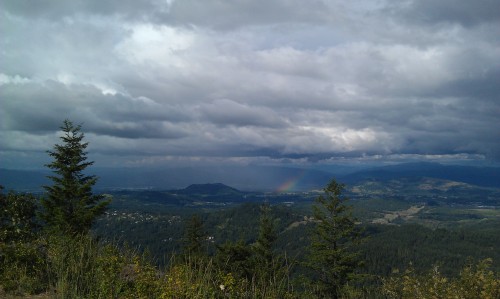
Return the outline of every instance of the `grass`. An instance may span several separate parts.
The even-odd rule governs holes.
[[[168,267],[162,269],[155,267],[146,254],[139,254],[132,249],[120,248],[112,244],[99,242],[90,236],[69,237],[65,236],[51,236],[35,242],[37,251],[20,254],[16,259],[11,257],[9,266],[3,263],[0,280],[0,298],[7,298],[148,298],[314,298],[313,290],[306,284],[300,290],[296,290],[290,279],[291,266],[281,261],[270,275],[261,275],[257,272],[250,277],[242,277],[235,272],[227,271],[210,258],[198,257],[172,256]],[[495,273],[490,270],[491,260],[486,260],[476,265],[468,265],[457,278],[446,278],[434,269],[427,274],[420,276],[411,271],[393,275],[385,279],[383,287],[367,295],[354,288],[346,288],[345,298],[383,298],[431,298],[433,289],[440,294],[445,294],[439,298],[451,298],[461,292],[468,296],[456,298],[497,298],[500,287],[500,281]],[[27,263],[33,260],[25,257],[30,254],[43,254],[43,262],[37,264],[35,269],[28,267]],[[6,278],[10,278],[10,283],[5,290]],[[417,296],[415,290],[423,295]]]
[[[133,250],[95,241],[93,237],[84,235],[75,237],[61,236],[51,236],[38,240],[36,247],[43,250],[29,253],[43,261],[37,265],[37,269],[27,269],[29,260],[18,253],[14,254],[8,263],[2,265],[5,271],[1,271],[0,286],[4,290],[0,296],[14,298],[298,298],[292,290],[288,275],[289,267],[276,272],[268,279],[261,279],[256,275],[250,279],[244,278],[223,270],[210,258],[173,256],[168,268],[162,269],[155,267],[147,254],[139,254]]]

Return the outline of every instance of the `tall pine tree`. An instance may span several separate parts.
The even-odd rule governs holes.
[[[313,285],[316,294],[321,298],[341,298],[344,288],[348,282],[356,277],[355,270],[360,264],[357,253],[352,246],[360,242],[360,232],[351,213],[351,207],[345,204],[348,199],[341,195],[344,189],[344,185],[332,180],[324,190],[324,194],[320,196],[316,199],[316,203],[313,207],[313,214],[316,224],[312,237],[309,265],[316,274]]]
[[[185,230],[184,235],[185,233],[184,242],[184,252],[187,256],[192,257],[198,257],[202,256],[206,239],[206,234],[203,228],[203,222],[200,216],[194,213],[186,224]]]
[[[94,163],[87,161],[86,152],[85,150],[89,144],[83,141],[84,135],[81,131],[81,125],[75,126],[70,120],[65,120],[61,129],[64,135],[61,136],[62,144],[55,144],[53,151],[48,151],[49,155],[55,160],[45,166],[52,169],[54,175],[48,177],[53,181],[53,186],[44,186],[47,192],[47,197],[41,200],[43,210],[40,214],[40,218],[44,221],[48,228],[71,234],[85,233],[91,228],[92,224],[96,218],[104,213],[110,202],[109,199],[105,201],[103,195],[96,195],[92,193],[92,188],[97,181],[97,177],[93,175],[88,175],[83,172]]]
[[[274,246],[277,239],[277,235],[275,229],[274,222],[271,213],[271,209],[270,204],[266,203],[261,206],[259,232],[256,242],[254,245],[254,251],[256,255],[257,266],[259,271],[264,273],[266,276],[270,276],[274,269],[273,268],[273,259],[276,258],[273,253]]]

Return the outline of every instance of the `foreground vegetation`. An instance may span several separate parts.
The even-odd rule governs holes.
[[[147,254],[139,254],[134,250],[96,241],[94,237],[86,235],[70,236],[56,236],[42,237],[29,243],[19,243],[8,246],[2,245],[2,255],[0,277],[1,286],[0,297],[11,295],[25,296],[29,294],[42,294],[49,298],[316,298],[314,287],[303,281],[291,281],[290,274],[293,265],[278,259],[272,262],[275,266],[267,276],[252,268],[245,260],[234,256],[223,261],[222,256],[208,257],[184,256],[180,255],[173,257],[168,267],[162,269],[155,266]],[[484,260],[477,264],[469,264],[462,269],[459,276],[450,278],[442,275],[436,267],[423,274],[418,274],[411,268],[383,279],[381,286],[370,290],[364,289],[357,284],[343,286],[340,298],[500,298],[500,280],[489,267],[491,260]]]
[[[243,228],[239,221],[231,224],[225,221],[224,231],[229,234],[225,242],[220,243],[224,236],[218,235],[219,243],[213,243],[209,236],[214,235],[209,229],[218,225],[205,215],[192,217],[183,213],[182,220],[171,224],[179,233],[179,247],[175,254],[165,250],[163,256],[148,250],[138,250],[137,243],[133,246],[123,242],[111,242],[90,233],[80,234],[57,233],[43,228],[36,215],[38,199],[32,195],[9,192],[0,196],[0,217],[2,225],[0,236],[0,297],[38,295],[48,298],[328,298],[314,282],[316,275],[304,265],[310,240],[304,238],[316,224],[312,220],[294,227],[299,217],[283,206],[244,205],[219,212],[211,212],[217,219],[240,220],[246,223],[245,231],[233,232],[234,228]],[[498,243],[495,227],[481,222],[491,230],[480,228],[484,236],[472,230],[448,231],[444,229],[435,230],[414,224],[397,226],[379,225],[367,226],[362,234],[372,236],[358,247],[363,266],[357,268],[355,278],[339,284],[338,298],[499,298],[500,280],[490,259],[476,260],[482,256],[494,255]],[[443,262],[429,268],[425,266],[437,259]],[[130,222],[138,226],[138,214]],[[253,233],[251,237],[243,237],[246,231]],[[286,221],[278,221],[289,217],[293,225]],[[405,262],[408,258],[414,262],[411,266]],[[414,244],[408,252],[406,243]],[[467,256],[476,256],[475,260],[467,260]],[[148,239],[155,239],[155,235],[148,235]],[[146,228],[141,234],[149,233]],[[123,226],[126,232],[131,228]],[[150,219],[157,224],[158,219]],[[484,248],[483,252],[474,248]]]
[[[93,237],[87,235],[50,237],[38,239],[32,244],[16,244],[15,252],[3,256],[0,276],[4,292],[17,295],[44,293],[47,297],[62,298],[261,298],[281,298],[294,297],[286,278],[286,267],[272,274],[272,280],[264,281],[255,276],[249,279],[222,270],[223,265],[217,265],[214,260],[197,257],[178,257],[179,260],[172,261],[171,266],[161,270],[154,266],[147,256],[138,254],[130,249],[119,248],[111,244],[98,243]],[[36,247],[43,248],[42,252],[36,252]]]

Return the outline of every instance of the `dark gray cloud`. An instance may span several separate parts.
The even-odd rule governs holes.
[[[147,16],[168,9],[167,1],[159,1],[155,0],[147,1],[142,1],[126,0],[122,1],[114,0],[106,0],[102,1],[96,0],[84,1],[86,0],[63,1],[57,3],[51,0],[46,0],[34,1],[24,0],[16,1],[8,0],[2,2],[2,8],[11,14],[31,18],[36,18],[54,20],[56,21],[64,18],[82,15],[111,16],[119,16],[136,20],[147,19]]]
[[[207,121],[217,124],[224,125],[246,126],[267,127],[284,127],[287,125],[285,119],[278,113],[266,107],[251,107],[247,105],[238,103],[228,100],[218,100],[209,104],[203,105],[200,109],[201,114],[205,117]]]
[[[496,0],[463,1],[457,0],[444,0],[440,1],[424,0],[413,0],[406,2],[401,2],[397,3],[393,13],[401,14],[401,17],[411,22],[412,21],[435,24],[444,23],[460,24],[467,27],[476,25],[487,22],[500,22],[500,10],[494,8],[500,6],[500,1]]]
[[[212,29],[233,30],[238,27],[245,26],[260,26],[281,23],[315,23],[329,21],[335,16],[335,10],[321,0],[314,0],[306,2],[297,0],[291,1],[282,0],[269,2],[261,0],[257,1],[248,1],[244,0],[228,1],[209,0],[205,1],[188,0],[178,1],[173,0],[169,1],[156,0],[140,1],[128,0],[124,1],[112,0],[85,0],[65,1],[57,4],[49,0],[43,0],[34,2],[27,0],[11,1],[7,0],[2,4],[3,8],[11,14],[26,17],[55,20],[84,15],[93,15],[101,17],[117,17],[127,20],[157,23],[188,27],[207,27]]]
[[[316,0],[304,2],[299,0],[287,1],[267,1],[263,0],[253,1],[238,0],[236,1],[221,1],[213,0],[203,1],[190,0],[186,1],[173,1],[167,14],[159,14],[160,18],[167,23],[205,27],[227,30],[232,30],[236,27],[245,26],[260,26],[279,23],[314,23],[326,21],[333,17],[332,12],[323,1]],[[208,15],[213,16],[208,19]]]
[[[463,2],[457,1],[358,2],[332,1],[211,1],[200,1],[3,1],[0,5],[0,59],[3,63],[0,72],[0,157],[6,165],[14,166],[21,157],[34,161],[57,140],[57,129],[65,117],[83,125],[95,154],[108,164],[126,163],[133,165],[209,160],[250,161],[326,161],[343,158],[418,157],[480,157],[500,160],[500,84],[500,39],[495,29],[499,19],[496,1]]]
[[[62,119],[70,119],[77,123],[83,123],[88,132],[126,138],[180,138],[186,134],[182,128],[174,126],[173,121],[180,122],[189,120],[188,116],[179,108],[159,104],[147,98],[135,98],[118,94],[104,94],[94,86],[73,84],[65,84],[49,80],[42,82],[30,82],[3,84],[0,93],[3,103],[2,116],[3,122],[1,126],[3,130],[10,130],[41,134],[53,131],[59,127]]]

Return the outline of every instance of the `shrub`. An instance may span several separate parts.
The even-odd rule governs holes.
[[[489,268],[491,264],[491,259],[486,259],[476,264],[470,264],[464,268],[458,278],[449,278],[445,277],[439,272],[439,268],[435,267],[427,273],[418,276],[412,268],[407,270],[401,275],[395,275],[383,281],[382,292],[389,298],[401,298],[405,299],[422,298],[449,298],[472,299],[491,299],[500,298],[500,280]]]

